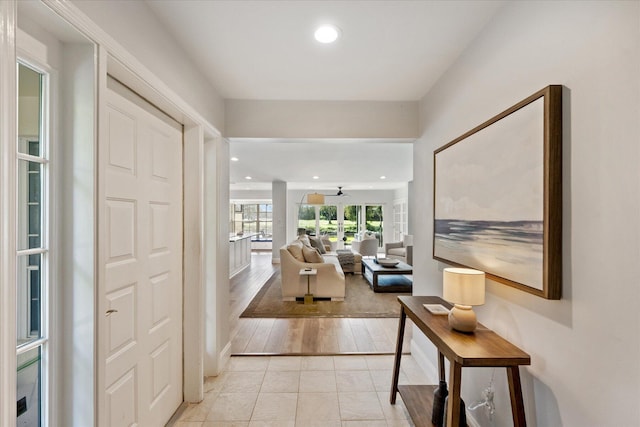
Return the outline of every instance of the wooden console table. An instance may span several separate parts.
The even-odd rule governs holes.
[[[445,381],[445,371],[444,356],[450,361],[449,385],[449,398],[445,424],[450,427],[459,427],[461,379],[462,367],[503,367],[507,370],[514,427],[524,427],[526,423],[519,370],[519,365],[530,365],[530,356],[492,331],[480,324],[474,333],[466,334],[452,330],[448,323],[447,316],[432,314],[424,308],[422,304],[441,304],[450,308],[450,304],[438,297],[422,296],[398,296],[401,307],[394,367],[390,399],[391,404],[395,404],[398,391],[416,427],[427,426],[432,427],[431,415],[434,386],[426,385],[398,385],[405,324],[407,315],[436,347],[438,351],[439,379]]]

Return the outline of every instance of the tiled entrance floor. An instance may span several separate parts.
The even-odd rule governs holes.
[[[342,356],[266,356],[232,357],[225,370],[217,377],[208,378],[205,384],[205,398],[201,403],[188,405],[173,427],[353,427],[412,426],[400,397],[395,405],[389,404],[389,396],[393,365],[393,356],[346,355]],[[402,359],[400,384],[428,384],[424,373],[408,354]]]

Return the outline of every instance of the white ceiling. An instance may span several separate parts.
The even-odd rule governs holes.
[[[308,140],[280,141],[248,139],[234,142],[230,145],[231,156],[240,159],[231,164],[230,182],[233,190],[242,190],[271,189],[271,182],[275,180],[287,182],[290,189],[322,190],[337,190],[337,186],[343,186],[345,190],[388,189],[399,188],[413,179],[412,160],[412,144],[405,141],[339,140]],[[245,176],[251,176],[252,180],[247,180]],[[313,177],[318,175],[319,179],[314,181]],[[381,175],[387,178],[380,179]]]
[[[404,101],[420,99],[474,38],[504,2],[475,0],[443,1],[255,1],[147,0],[148,4],[202,70],[222,97],[229,99],[294,100],[385,100]],[[341,29],[342,37],[334,44],[324,45],[314,40],[313,35],[317,25],[330,22]]]
[[[147,4],[178,41],[224,99],[275,100],[410,101],[419,100],[464,50],[505,2],[476,0],[440,1],[253,1],[147,0]],[[353,188],[389,188],[412,179],[410,144],[391,141],[363,146],[365,141],[333,141],[328,145],[322,141],[279,141],[254,140],[240,142],[232,139],[231,152],[242,160],[231,165],[232,189],[270,187],[271,181],[280,179],[289,182],[291,188],[307,188],[311,185],[322,185],[311,180],[311,175],[318,174],[325,188],[340,185]],[[313,34],[317,26],[324,23],[334,24],[341,29],[342,37],[333,45],[324,45],[314,41]],[[248,174],[254,177],[253,184],[247,184],[243,177]],[[389,177],[385,184],[378,179],[383,174]]]

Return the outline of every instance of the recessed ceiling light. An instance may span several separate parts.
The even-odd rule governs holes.
[[[250,176],[245,176],[246,181],[247,180],[251,180],[253,178]]]
[[[314,36],[317,41],[321,43],[331,43],[335,42],[338,38],[340,34],[340,30],[336,26],[332,25],[322,25],[315,31]]]
[[[240,160],[236,157],[231,157],[231,158],[230,160],[234,162],[236,162]]]
[[[319,176],[313,176],[312,178],[315,180],[319,179]]]
[[[386,179],[386,176],[382,175],[384,176],[380,176],[381,181],[382,180]]]

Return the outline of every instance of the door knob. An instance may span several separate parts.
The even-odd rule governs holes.
[[[105,312],[105,316],[107,316],[107,317],[114,313],[116,313],[119,311],[115,309],[110,309]]]

